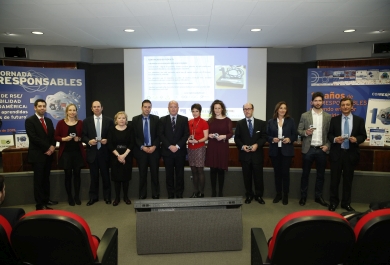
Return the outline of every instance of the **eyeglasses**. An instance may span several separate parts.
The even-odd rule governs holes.
[[[254,109],[252,108],[243,108],[243,111],[248,111]]]

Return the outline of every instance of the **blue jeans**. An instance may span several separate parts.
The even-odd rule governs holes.
[[[322,197],[323,188],[326,163],[327,155],[321,148],[316,148],[310,147],[308,152],[302,156],[303,161],[302,162],[303,168],[301,180],[301,197],[305,198],[307,197],[309,177],[312,165],[315,160],[316,163],[316,168],[317,174],[315,186],[315,198],[319,198]]]

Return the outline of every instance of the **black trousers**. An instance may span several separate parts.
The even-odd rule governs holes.
[[[53,158],[52,154],[51,156],[47,156],[44,162],[37,162],[32,164],[34,176],[34,197],[36,202],[36,206],[39,207],[45,205],[46,205],[50,198],[50,176],[51,166]]]
[[[137,160],[139,171],[139,197],[147,197],[147,179],[148,167],[150,167],[151,181],[152,196],[160,196],[159,173],[159,161],[160,157],[158,152],[154,151],[151,155],[142,151]]]
[[[263,161],[250,160],[248,161],[241,161],[245,189],[246,191],[246,196],[252,196],[253,198],[253,195],[262,197],[263,195],[264,190],[263,171]],[[255,193],[253,193],[252,185],[252,181],[253,182],[255,189]]]
[[[184,186],[184,172],[185,158],[186,157],[181,154],[175,153],[168,156],[163,157],[164,162],[165,166],[166,176],[166,185],[168,193],[168,196],[171,195],[175,194],[179,197],[183,196]]]
[[[111,185],[109,173],[109,162],[105,160],[106,155],[104,155],[105,150],[98,150],[94,163],[89,163],[90,171],[91,182],[90,183],[89,196],[91,200],[99,200],[99,174],[102,178],[104,200],[111,200]]]
[[[292,158],[291,156],[284,156],[281,151],[281,148],[278,148],[278,155],[274,157],[271,157],[272,164],[274,169],[275,179],[275,186],[277,194],[282,192],[287,193],[289,192],[290,180],[290,169]]]

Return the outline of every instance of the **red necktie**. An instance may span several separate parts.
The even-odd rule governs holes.
[[[48,133],[46,125],[44,121],[44,118],[40,118],[41,123],[47,135],[47,133]]]

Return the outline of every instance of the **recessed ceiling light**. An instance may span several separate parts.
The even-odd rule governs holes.
[[[250,30],[252,31],[250,32],[259,32],[262,30],[259,28],[255,28]]]
[[[4,35],[8,36],[12,36],[16,34],[14,34],[9,32],[5,32]]]
[[[127,32],[132,33],[130,32],[135,32],[135,30],[133,29],[126,29],[123,31]]]
[[[194,28],[190,28],[186,30],[192,32],[198,31],[198,29]]]
[[[382,33],[386,31],[382,29],[377,31],[378,33]]]
[[[354,29],[347,29],[349,30],[344,30],[345,33],[349,33],[357,31]]]
[[[34,31],[30,33],[38,35],[42,35],[45,33],[37,31]]]

